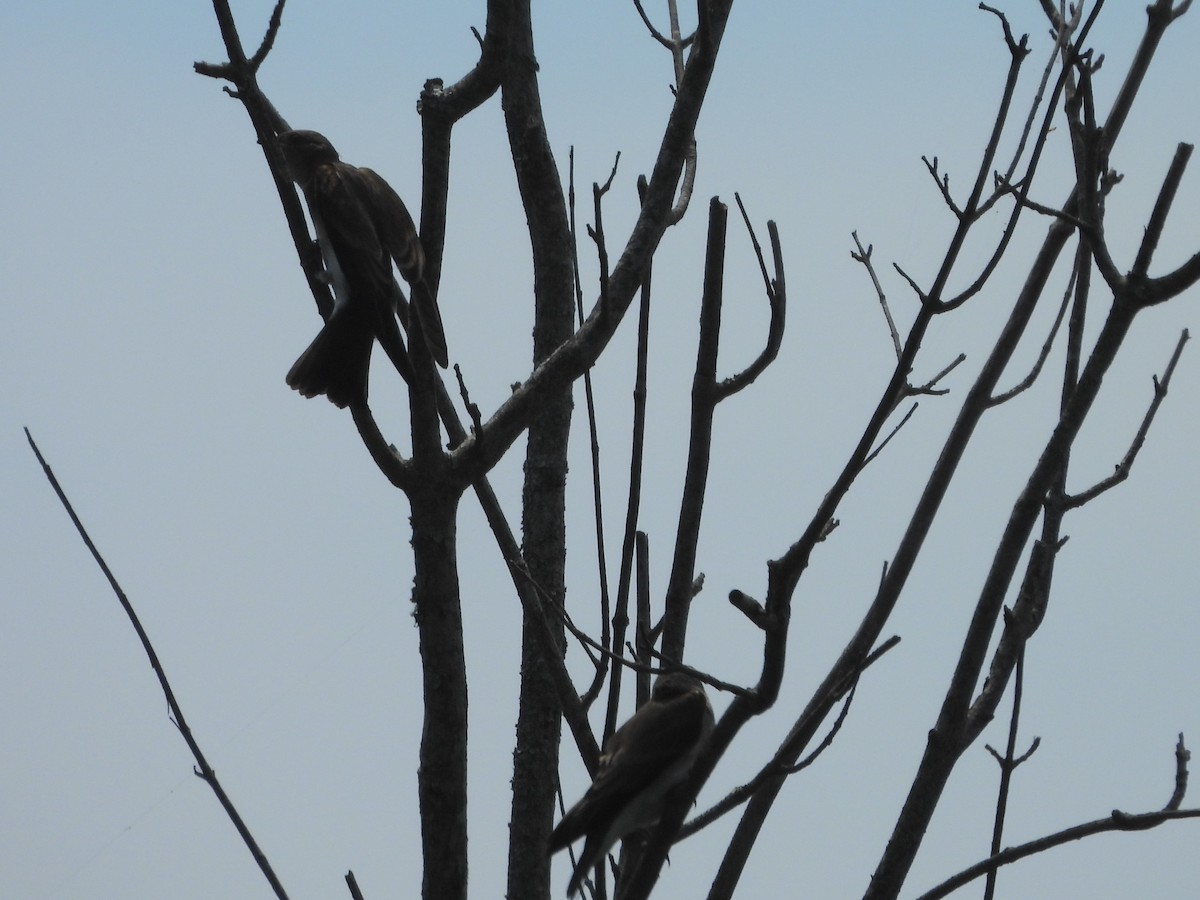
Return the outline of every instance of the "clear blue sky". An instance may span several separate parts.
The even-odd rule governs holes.
[[[377,475],[345,413],[287,390],[282,376],[319,324],[244,110],[190,66],[225,58],[211,6],[200,1],[96,3],[50,0],[0,13],[1,239],[8,282],[0,338],[0,716],[0,896],[23,899],[268,897],[268,888],[190,761],[132,631],[38,470],[20,428],[30,427],[146,624],[198,738],[294,898],[343,897],[342,873],[352,867],[368,897],[414,896],[419,882],[415,774],[420,698],[406,502]],[[894,260],[927,284],[952,225],[919,159],[938,154],[960,198],[971,180],[1008,62],[996,20],[968,2],[739,3],[700,125],[697,200],[657,263],[649,489],[643,503],[657,593],[664,588],[686,447],[683,437],[707,198],[740,191],[757,223],[779,221],[792,303],[782,357],[753,390],[722,406],[699,565],[708,581],[693,614],[692,662],[734,682],[757,676],[757,638],[723,598],[734,587],[762,596],[766,562],[795,539],[860,431],[891,366],[890,346],[868,279],[850,258],[852,229],[873,246],[897,319],[911,321],[914,300],[888,265]],[[1013,789],[1009,844],[1122,809],[1159,807],[1171,792],[1176,733],[1200,746],[1197,438],[1200,360],[1191,344],[1131,481],[1069,519],[1050,613],[1029,652],[1024,737],[1043,741]],[[744,896],[852,897],[862,893],[907,789],[1006,511],[1052,423],[1059,348],[1039,389],[986,419],[890,629],[905,639],[864,681],[854,711],[833,750],[785,789],[743,879]],[[373,166],[418,208],[419,128],[414,102],[426,77],[459,78],[473,62],[484,3],[292,2],[260,82],[291,124],[327,132],[349,162]],[[786,688],[776,714],[746,732],[699,801],[705,807],[754,772],[838,651],[862,610],[1045,224],[1028,215],[1010,260],[975,304],[932,331],[915,377],[929,377],[961,350],[969,359],[857,484],[797,594]],[[669,101],[670,59],[646,35],[630,3],[555,2],[538,10],[539,63],[551,137],[562,169],[574,144],[582,198],[623,153],[606,227],[615,247],[632,219],[635,175],[649,170]],[[442,304],[452,354],[486,413],[528,369],[531,283],[523,225],[496,101],[457,129]],[[474,501],[461,507],[461,546],[471,686],[471,897],[499,897],[504,879],[520,609]],[[1000,886],[1009,897],[1190,897],[1200,876],[1194,823],[1142,834],[1100,837],[1010,869]],[[1127,266],[1176,142],[1200,140],[1194,66],[1200,10],[1170,32],[1112,164],[1127,176],[1110,203],[1109,239]],[[1181,328],[1199,324],[1195,292],[1140,319],[1075,453],[1075,488],[1105,476],[1124,452]],[[908,884],[911,895],[986,853],[997,772],[982,746],[963,759]],[[611,547],[619,545],[633,333],[625,326],[597,374]],[[750,360],[765,332],[766,310],[745,236],[731,227],[724,374]],[[583,623],[596,594],[584,420],[576,418],[569,602]],[[1141,30],[1143,4],[1111,1],[1092,42],[1108,56],[1096,86],[1106,109]],[[662,888],[672,896],[699,896],[733,819],[676,848]],[[1160,271],[1196,251],[1200,174],[1189,173],[1158,257]],[[1002,3],[1034,48],[1028,79],[1050,48],[1037,2]],[[392,440],[403,442],[404,395],[380,376],[371,403]],[[1062,123],[1036,199],[1055,204],[1067,194]],[[517,446],[494,478],[515,523],[522,451]],[[247,46],[257,45],[271,3],[234,3]],[[587,781],[569,746],[563,781],[571,800]],[[1040,331],[1005,382],[1017,381],[1036,353]]]

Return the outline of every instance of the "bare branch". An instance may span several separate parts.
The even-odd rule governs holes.
[[[955,217],[961,221],[963,217],[963,212],[954,201],[950,192],[948,174],[940,173],[938,156],[933,156],[932,161],[927,157],[922,155],[921,159],[939,190],[946,204]]]
[[[633,397],[629,482],[617,593],[616,612],[613,617],[613,634],[611,646],[619,646],[625,642],[624,628],[628,621],[628,609],[635,553],[642,540],[642,536],[638,529],[643,477],[646,421],[646,408],[648,393],[649,325],[653,265],[648,265],[641,287],[640,294],[635,382]],[[615,724],[616,706],[615,699],[619,693],[620,671],[613,671],[613,687],[610,691],[609,720]],[[597,683],[593,686],[597,692],[601,686]]]
[[[1015,202],[1040,215],[1056,219],[1078,229],[1085,229],[1089,226],[1077,216],[1063,209],[1044,205],[1029,198],[1023,191],[1023,184],[1014,184],[1008,181],[1006,177],[997,173],[998,195],[1011,195]]]
[[[1200,817],[1200,808],[1183,810],[1170,805],[1162,810],[1130,815],[1116,809],[1107,817],[1071,827],[1015,847],[1010,847],[966,869],[920,896],[916,900],[939,900],[986,873],[1049,849],[1097,834],[1115,831],[1136,831],[1150,829],[1170,821]],[[1176,794],[1182,799],[1178,786],[1181,782],[1186,785],[1186,763],[1190,755],[1183,746],[1183,739],[1181,734],[1176,750]],[[1176,795],[1172,794],[1172,802],[1176,802]]]
[[[912,277],[905,272],[898,263],[893,262],[893,267],[897,272],[909,285],[917,295],[923,307],[930,303],[930,296],[923,290],[919,286]]]
[[[603,498],[601,483],[600,450],[591,372],[587,370],[583,376],[588,422],[593,498],[593,505],[602,646],[613,647],[609,626],[609,618],[611,610],[604,531]],[[578,254],[578,236],[576,219],[574,150],[573,145],[569,152],[568,213],[571,238],[572,266],[577,319],[581,323],[584,317],[583,297]],[[600,265],[600,292],[603,304],[607,295],[608,269],[608,257],[603,232],[602,199],[615,177],[619,157],[618,153],[608,180],[603,187],[593,184],[595,228],[588,227],[588,233],[596,244]],[[599,692],[607,667],[599,664],[596,669],[592,684],[582,697],[583,705],[588,706]]]
[[[1011,389],[996,395],[989,401],[991,405],[998,406],[1012,399],[1032,386],[1036,381],[1044,366],[1063,320],[1076,284],[1078,268],[1072,270],[1071,276],[1055,319],[1032,368],[1025,378]]]
[[[1006,44],[1011,54],[1015,57],[1022,57],[1029,52],[1026,46],[1028,35],[1023,35],[1019,42],[1015,40],[1008,20],[1004,13],[980,1],[979,9],[993,14],[999,18],[1001,23]]]
[[[1169,800],[1163,809],[1175,811],[1179,809],[1185,796],[1188,782],[1188,763],[1191,757],[1190,751],[1186,750],[1182,731],[1178,736],[1175,752],[1176,766],[1175,787]]]
[[[471,420],[473,430],[477,433],[482,426],[481,415],[478,406],[470,400],[470,396],[463,376],[461,366],[456,362],[453,367],[459,388],[460,396]],[[451,447],[456,444],[452,440]]]
[[[1069,67],[1065,64],[1056,82],[1050,101],[1047,105],[1023,176],[1019,181],[1020,186],[1017,199],[1000,239],[980,273],[968,287],[955,296],[940,302],[937,311],[944,312],[957,308],[978,293],[988,281],[1006,252],[1015,231],[1021,212],[1025,207],[1021,201],[1027,197],[1040,163],[1041,157],[1052,128],[1053,119],[1058,113],[1058,102],[1067,82]],[[951,250],[931,292],[935,297],[940,296],[966,234],[962,222],[952,241]],[[1014,56],[997,122],[999,128],[1000,118],[1006,115],[1011,92],[1015,89],[1016,67],[1020,60]],[[1085,40],[1104,1],[1100,0],[1093,7],[1090,17],[1078,32],[1076,48]],[[976,221],[988,204],[968,204],[970,222]],[[1064,211],[1073,207],[1077,199],[1074,195],[1064,206]],[[994,150],[993,144],[989,144],[989,150]],[[985,173],[980,169],[980,178]]]
[[[1017,657],[1012,706],[1006,748],[1003,757],[989,745],[985,746],[999,765],[1000,773],[990,852],[994,855],[999,852],[1001,846],[1012,776],[1017,768],[1035,752],[1041,740],[1036,737],[1028,751],[1019,758],[1014,756],[1018,732],[1024,683],[1024,647],[1022,643]],[[993,900],[997,874],[989,871],[983,900]]]
[[[277,897],[286,900],[287,894],[270,864],[208,762],[189,726],[151,641],[130,601],[89,535],[49,465],[41,453],[28,428],[24,428],[25,435],[47,479],[70,518],[82,540],[108,582],[135,631],[165,696],[171,720],[179,731],[196,761],[195,774],[211,788]]]
[[[416,476],[410,461],[401,456],[398,450],[383,435],[370,409],[366,407],[351,408],[352,418],[359,435],[371,458],[381,473],[393,486],[407,493],[416,484]]]
[[[782,341],[785,323],[787,299],[781,245],[775,221],[768,221],[768,227],[776,276],[773,280],[768,275],[763,257],[762,250],[739,195],[735,194],[736,199],[755,251],[763,278],[771,313],[766,344],[754,361],[742,371],[720,382],[716,387],[716,402],[720,402],[752,384],[757,378],[777,357]]]
[[[1080,493],[1063,498],[1061,502],[1066,509],[1072,509],[1084,505],[1108,490],[1123,482],[1128,478],[1135,460],[1143,445],[1159,408],[1168,391],[1171,379],[1189,336],[1189,332],[1185,329],[1181,334],[1161,379],[1157,377],[1153,378],[1153,397],[1140,426],[1130,446],[1122,460],[1116,465],[1112,475]]]
[[[739,590],[735,589],[730,591],[728,598],[730,604],[744,614],[751,622],[764,631],[771,626],[771,621],[761,603],[749,595]]]
[[[694,577],[703,505],[711,457],[713,414],[719,399],[716,378],[717,359],[720,337],[725,245],[727,222],[727,207],[714,197],[710,203],[704,279],[701,302],[698,349],[693,378],[688,445],[688,457],[664,612],[663,652],[672,659],[682,659],[691,599],[690,586]]]
[[[852,236],[858,251],[852,251],[851,255],[854,260],[862,264],[866,269],[874,287],[889,331],[897,359],[902,356],[902,348],[899,335],[889,308],[885,294],[875,271],[871,259],[873,244],[864,249],[856,231],[852,231]]]
[[[667,37],[657,30],[649,18],[643,7],[641,0],[633,0],[636,9],[652,38],[669,50],[673,50],[675,48],[677,41]],[[685,47],[691,44],[695,36],[694,33],[677,42]]]
[[[1194,147],[1190,144],[1180,143],[1168,171],[1145,231],[1144,237],[1130,274],[1134,279],[1146,276],[1172,204]]]
[[[911,418],[918,407],[917,402],[913,404],[897,425],[885,436],[878,446],[871,451],[864,459],[862,463],[863,468],[870,464],[883,450],[891,440]]]
[[[524,431],[545,396],[592,365],[609,342],[641,282],[647,262],[661,240],[684,167],[683,159],[693,140],[695,125],[712,74],[732,0],[712,0],[703,6],[704,17],[686,67],[684,77],[667,124],[654,169],[648,183],[645,200],[623,252],[613,268],[610,281],[610,309],[602,313],[596,307],[574,337],[562,343],[498,409],[485,424],[486,443],[471,437],[453,452],[451,464],[467,482],[481,472],[487,471]]]
[[[230,94],[242,103],[248,114],[272,176],[297,253],[319,313],[326,319],[334,306],[328,284],[322,278],[320,259],[301,206],[296,186],[287,171],[275,134],[287,128],[287,123],[261,91],[256,81],[257,64],[252,65],[247,59],[227,0],[214,0],[214,9],[229,58],[227,63],[216,65],[198,62],[193,67],[198,74],[230,81],[236,89]],[[274,39],[282,13],[283,3],[279,2],[275,8],[263,43],[258,52],[264,59]]]
[[[1003,173],[996,172],[996,188],[988,199],[981,204],[977,215],[981,216],[990,210],[1006,192],[1002,189],[1005,184],[1011,185],[1016,169],[1024,155],[1025,148],[1034,132],[1034,127],[1059,56],[1067,45],[1071,35],[1078,26],[1082,12],[1082,4],[1077,4],[1069,22],[1060,21],[1065,26],[1054,30],[1055,43],[1047,57],[1046,64],[1043,68],[1037,91],[1030,105],[1026,120],[1007,170]],[[1032,171],[1028,176],[1021,179],[1022,185],[1032,176]],[[1038,132],[1039,139],[1046,132],[1042,130]]]
[[[966,355],[961,353],[923,385],[919,386],[908,386],[905,393],[909,396],[920,395],[930,395],[939,396],[948,393],[948,389],[940,389],[935,386],[966,360]]]
[[[273,46],[281,24],[282,13],[286,0],[277,0],[268,24],[268,28],[258,49],[248,61],[251,70],[256,72],[260,67]]]
[[[607,181],[602,185],[593,183],[593,211],[595,226],[587,226],[587,233],[596,245],[599,268],[599,288],[600,306],[602,310],[608,309],[609,259],[604,233],[602,207],[603,198],[609,191],[616,175],[620,159],[620,152],[617,152]],[[578,261],[576,255],[575,264],[577,307],[577,315],[581,325],[585,317],[582,298],[582,289],[578,279]],[[572,217],[574,212],[573,199],[573,147],[571,153],[571,204]],[[584,377],[590,384],[590,373],[584,372]]]

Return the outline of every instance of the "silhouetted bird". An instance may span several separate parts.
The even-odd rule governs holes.
[[[583,797],[565,815],[551,835],[549,847],[551,854],[586,836],[584,848],[569,883],[567,896],[575,896],[588,873],[602,862],[616,840],[659,821],[669,791],[685,779],[714,723],[714,716],[702,684],[692,676],[676,672],[658,677],[649,700],[606,741],[593,782]]]
[[[289,370],[286,383],[308,398],[323,394],[338,407],[365,407],[372,342],[377,339],[401,375],[410,381],[412,369],[396,317],[401,297],[392,272],[393,260],[412,291],[411,313],[419,324],[406,322],[410,341],[418,327],[432,358],[444,368],[447,364],[447,348],[437,304],[423,281],[424,252],[412,219],[400,197],[375,171],[343,163],[330,141],[315,131],[293,130],[278,135],[290,173],[302,189],[312,217],[325,268],[335,299],[334,310],[314,340]]]

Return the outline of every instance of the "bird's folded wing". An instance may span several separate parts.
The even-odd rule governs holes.
[[[354,189],[371,214],[373,224],[383,248],[395,262],[405,280],[412,284],[422,279],[425,260],[423,247],[413,220],[402,199],[380,175],[368,168],[357,168],[353,181]]]
[[[363,179],[360,170],[343,162],[319,167],[307,192],[309,199],[322,219],[329,236],[340,256],[346,251],[380,261],[384,251],[369,208],[364,202],[360,185]]]

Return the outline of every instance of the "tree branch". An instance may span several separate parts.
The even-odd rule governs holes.
[[[196,761],[194,773],[211,788],[277,897],[286,900],[287,894],[276,874],[208,762],[189,726],[151,641],[130,601],[95,545],[29,431],[25,428],[25,435],[47,479],[70,518],[82,540],[111,587],[136,633],[164,694],[172,721],[180,733]]]

